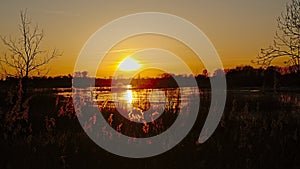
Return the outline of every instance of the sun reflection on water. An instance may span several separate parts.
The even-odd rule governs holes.
[[[131,104],[133,99],[132,90],[126,90],[126,94],[125,97],[127,98],[124,98],[128,101],[127,102]]]

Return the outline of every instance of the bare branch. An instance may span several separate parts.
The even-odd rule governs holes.
[[[281,57],[284,57],[288,59],[283,63],[292,64],[297,68],[296,71],[300,73],[300,0],[292,0],[291,3],[286,5],[286,9],[285,13],[281,13],[280,17],[277,18],[278,26],[277,25],[278,30],[275,35],[273,45],[267,48],[261,50],[259,54],[256,59],[257,59],[256,63],[263,66],[269,66],[274,59]]]
[[[16,39],[8,38],[1,36],[1,39],[3,43],[7,48],[9,55],[6,54],[2,57],[0,57],[0,62],[3,67],[7,66],[15,70],[15,74],[20,77],[27,77],[31,74],[35,72],[40,72],[44,70],[42,67],[49,63],[54,58],[61,55],[55,48],[50,55],[47,54],[48,52],[39,48],[44,37],[44,33],[43,30],[40,30],[38,25],[31,27],[31,21],[28,17],[26,10],[20,12],[20,19],[19,30],[21,34],[20,38]]]

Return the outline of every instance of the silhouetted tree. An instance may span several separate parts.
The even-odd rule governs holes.
[[[213,74],[213,76],[224,76],[225,74],[224,70],[220,69],[219,69],[215,70],[215,72]]]
[[[262,65],[266,67],[270,65],[273,60],[280,57],[286,57],[287,59],[284,63],[288,64],[293,66],[295,72],[300,72],[300,0],[292,0],[291,3],[286,5],[286,11],[279,16],[277,20],[278,24],[276,33],[274,39],[273,45],[270,45],[268,48],[262,49],[255,62],[260,65]]]
[[[226,76],[227,82],[229,88],[242,87],[257,87],[262,86],[263,80],[262,74],[263,70],[264,69],[254,69],[253,67],[249,66],[245,66],[241,67],[236,67],[235,69],[231,69],[227,70]]]
[[[204,69],[202,73],[203,73],[203,76],[208,77],[208,73],[207,69]]]
[[[8,38],[1,36],[2,41],[7,48],[9,53],[5,53],[3,57],[0,58],[0,64],[4,64],[3,68],[10,68],[14,69],[15,71],[14,75],[18,77],[27,79],[29,75],[33,72],[39,73],[44,70],[43,67],[44,66],[57,56],[62,54],[59,54],[55,48],[50,54],[48,52],[40,49],[40,45],[44,37],[44,31],[40,30],[38,25],[32,27],[31,22],[27,15],[27,10],[20,12],[20,17],[21,23],[19,24],[20,38],[16,39]],[[9,70],[5,69],[3,70],[8,74]]]
[[[82,77],[85,78],[87,77],[88,73],[87,71],[82,71],[84,72],[81,72]]]

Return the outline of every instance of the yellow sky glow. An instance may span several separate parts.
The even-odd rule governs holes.
[[[117,71],[120,64],[125,58],[129,57],[137,61],[141,65],[141,69],[150,67],[172,71],[167,73],[182,74],[188,73],[183,69],[182,64],[186,64],[191,70],[193,74],[201,73],[205,69],[202,63],[196,54],[192,50],[182,43],[172,38],[160,35],[154,34],[145,34],[128,38],[115,45],[107,54],[99,65],[97,75],[99,77],[106,77],[113,76],[116,71]],[[154,49],[168,51],[172,53],[178,57],[182,59],[182,62],[166,53],[162,52],[158,52]],[[133,74],[131,72],[121,72],[124,76]],[[149,52],[138,52],[149,49]],[[148,75],[150,73],[148,70]]]
[[[87,3],[84,1],[61,1],[57,0],[49,1],[38,1],[32,0],[24,1],[5,1],[1,3],[0,10],[0,23],[1,21],[0,36],[6,36],[19,37],[18,31],[19,17],[19,13],[21,9],[27,9],[33,25],[37,24],[42,28],[46,35],[41,45],[42,49],[50,51],[55,48],[63,52],[63,56],[58,57],[49,63],[50,70],[48,74],[50,76],[73,74],[74,67],[77,58],[81,49],[90,36],[101,27],[115,19],[133,13],[150,11],[169,13],[183,18],[191,22],[205,33],[212,42],[216,49],[222,61],[224,68],[232,68],[242,65],[248,65],[257,66],[250,62],[257,56],[260,49],[267,47],[272,43],[276,28],[276,18],[284,11],[286,2],[291,1],[273,0],[255,0],[251,1],[231,0],[226,1],[194,0],[185,1],[177,0],[155,0],[151,1],[129,0],[113,0],[109,1],[99,0],[92,0]],[[169,50],[173,53],[184,59],[191,68],[193,72],[201,73],[203,69],[200,61],[194,62],[194,57],[193,52],[186,48],[184,45],[169,38],[141,37],[127,39],[114,47],[99,66],[99,70],[97,75],[110,76],[116,69],[118,64],[126,57],[139,50],[147,48],[158,48]],[[3,55],[8,50],[0,42],[0,55]],[[279,66],[283,63],[279,60],[273,63]],[[107,73],[100,73],[100,69],[108,71]],[[163,58],[161,62],[167,62]],[[170,61],[166,63],[173,64]]]

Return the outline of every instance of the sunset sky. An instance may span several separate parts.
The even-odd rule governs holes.
[[[57,58],[50,63],[51,69],[48,75],[64,75],[73,73],[75,63],[81,49],[91,35],[104,25],[117,18],[130,14],[141,12],[162,12],[176,15],[189,21],[195,25],[205,33],[214,45],[218,53],[225,68],[232,68],[242,65],[252,65],[251,60],[255,59],[260,49],[268,46],[272,43],[277,24],[276,19],[285,9],[286,0],[217,0],[137,0],[106,0],[108,1],[94,0],[87,1],[81,0],[66,0],[62,1],[56,0],[29,0],[25,1],[21,0],[2,0],[0,7],[0,35],[7,36],[18,37],[18,26],[20,19],[19,15],[21,9],[27,9],[30,17],[33,23],[37,23],[44,31],[46,36],[42,44],[43,49],[51,49],[55,48],[63,52],[63,55]],[[144,36],[149,43],[141,43],[141,37],[134,37],[127,40],[116,45],[104,62],[100,66],[103,70],[105,66],[112,71],[117,68],[119,62],[138,50],[142,48],[157,47],[172,51],[178,55],[182,55],[191,66],[194,73],[201,73],[204,68],[201,63],[195,63],[199,66],[193,66],[194,62],[188,57],[194,57],[192,52],[182,44],[172,39],[171,38],[152,36]],[[1,42],[0,49],[0,54],[3,55],[5,48]],[[171,61],[167,64],[176,65],[176,62]],[[111,73],[105,73],[100,76],[107,76]],[[274,62],[274,64],[280,65],[280,62]],[[163,41],[167,43],[154,43]]]

